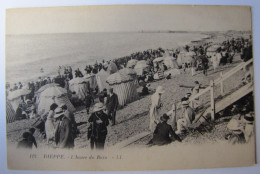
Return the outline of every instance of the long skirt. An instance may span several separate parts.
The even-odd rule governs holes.
[[[156,120],[158,116],[158,110],[156,109],[157,108],[152,106],[150,110],[150,121],[149,128],[151,132],[154,132],[157,124],[156,125]]]
[[[45,123],[45,128],[47,141],[48,141],[54,138],[54,134],[55,130],[54,125],[52,119],[47,119]]]

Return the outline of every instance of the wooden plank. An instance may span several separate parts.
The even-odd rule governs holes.
[[[220,86],[220,90],[222,97],[224,94],[224,83],[223,85],[224,80],[222,80],[223,76],[223,72],[220,72],[220,80],[221,78]]]
[[[249,85],[246,85],[229,95],[227,96],[223,99],[216,103],[215,107],[216,111],[217,112],[218,112],[224,109],[228,106],[232,104],[241,98],[253,91],[253,85],[251,84],[247,84]]]
[[[247,62],[243,62],[234,68],[230,71],[226,73],[221,77],[223,78],[219,78],[215,80],[215,85],[216,85],[222,82],[228,78],[235,73],[242,69],[243,67],[248,65],[253,62],[253,59],[248,60]],[[210,87],[209,87],[205,88],[206,89],[200,91],[199,93],[195,95],[190,97],[189,101],[193,101],[196,98],[200,96],[209,91],[210,91]]]
[[[210,91],[210,86],[208,86],[208,87],[202,90],[197,94],[193,96],[190,97],[189,101],[192,101],[196,98],[200,96],[209,91]]]
[[[215,103],[215,113],[217,113],[221,111],[227,107],[243,97],[251,92],[253,92],[253,85],[251,84],[247,84],[231,94],[225,97],[219,101]],[[205,116],[211,112],[211,107],[207,108],[203,115]],[[200,113],[196,115],[196,118],[200,116],[202,114]]]
[[[211,80],[210,82],[210,86],[211,90],[210,88],[210,94],[211,108],[211,120],[213,121],[215,118],[215,104],[214,100],[215,102],[214,97],[214,80]]]
[[[146,131],[148,132],[143,132],[141,133],[126,139],[114,145],[113,148],[120,149],[124,148],[124,147],[128,146],[133,143],[140,139],[145,137],[149,135],[150,134],[152,133],[150,132]]]
[[[247,62],[243,62],[234,68],[232,69],[228,72],[224,74],[222,78],[219,78],[215,80],[215,83],[216,85],[220,83],[228,78],[237,72],[242,69],[246,66],[253,62],[253,59],[248,60]]]

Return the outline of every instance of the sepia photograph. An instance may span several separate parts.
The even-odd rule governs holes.
[[[61,170],[106,171],[160,170],[238,167],[255,165],[256,161],[254,82],[254,71],[252,19],[251,8],[247,6],[212,6],[166,5],[100,5],[96,6],[15,8],[6,10],[5,67],[7,165],[9,169],[22,170]]]

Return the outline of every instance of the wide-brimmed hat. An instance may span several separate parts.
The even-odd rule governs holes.
[[[243,118],[243,120],[245,123],[249,123],[249,124],[254,122],[254,118],[252,113],[248,113],[250,114],[246,114]]]
[[[180,103],[184,106],[188,106],[189,104],[189,102],[188,101],[184,101]]]
[[[165,121],[169,120],[169,116],[166,114],[162,114],[164,115],[160,117],[161,121]]]
[[[97,112],[103,110],[104,108],[104,107],[103,103],[96,103],[94,106],[93,112]]]
[[[55,109],[55,113],[54,118],[58,118],[63,115],[64,115],[64,113],[61,107],[59,107]]]
[[[157,93],[161,94],[165,92],[162,86],[158,86],[156,90],[156,94]]]
[[[242,127],[240,122],[238,121],[240,120],[232,119],[231,119],[228,124],[227,127],[227,128],[235,133],[240,134],[242,131]]]

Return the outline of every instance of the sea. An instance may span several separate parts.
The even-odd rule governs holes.
[[[25,82],[36,79],[39,77],[50,76],[57,74],[58,67],[62,65],[65,66],[70,66],[74,69],[79,68],[83,71],[86,65],[94,64],[96,61],[100,62],[103,60],[110,60],[130,55],[135,52],[151,49],[156,49],[160,47],[164,49],[174,49],[189,43],[194,40],[199,40],[209,36],[198,33],[185,33],[135,32],[126,32],[122,33],[80,33],[58,34],[46,34],[24,35],[6,35],[6,82],[13,83],[20,82]]]

